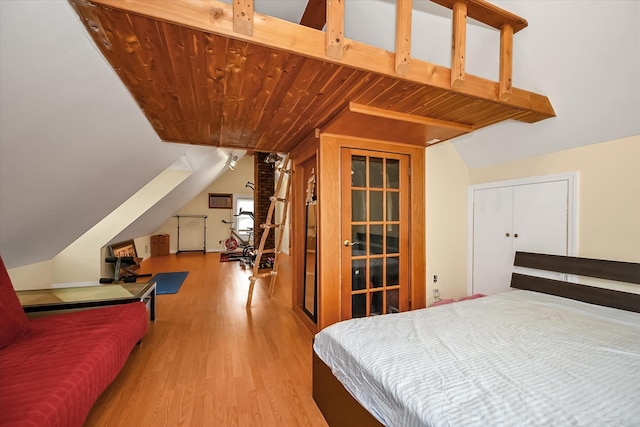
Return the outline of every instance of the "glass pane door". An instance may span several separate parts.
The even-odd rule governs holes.
[[[349,149],[343,149],[342,158],[343,177],[342,182],[342,289],[342,319],[400,312],[408,309],[408,284],[409,198],[408,155]]]

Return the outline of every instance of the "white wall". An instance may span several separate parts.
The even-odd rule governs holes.
[[[474,169],[469,172],[470,184],[474,184],[533,176],[539,176],[578,171],[578,256],[640,262],[640,134],[636,136],[510,162],[492,167]]]
[[[439,288],[441,298],[458,298],[465,295],[467,279],[466,267],[467,251],[467,200],[468,170],[463,161],[451,143],[442,143],[426,149],[426,237],[427,305],[433,303],[433,288]],[[438,283],[433,283],[433,275],[438,275]]]
[[[206,224],[206,248],[208,252],[217,251],[224,251],[224,245],[219,241],[224,241],[229,235],[229,226],[222,223],[223,219],[229,221],[234,220],[233,213],[231,209],[209,209],[208,200],[208,193],[223,193],[253,197],[253,190],[244,186],[249,181],[253,182],[254,178],[253,165],[254,161],[253,156],[245,156],[240,158],[234,170],[228,169],[199,194],[186,204],[177,214],[186,215],[207,215]],[[180,250],[202,249],[203,232],[201,219],[191,219],[185,218],[180,221]],[[170,234],[170,252],[174,254],[177,250],[177,219],[172,217],[153,234]]]
[[[73,282],[97,280],[101,275],[101,267],[104,263],[103,256],[100,249],[137,218],[152,207],[160,200],[191,175],[191,171],[179,170],[168,168],[137,192],[129,199],[53,258],[53,282]]]
[[[467,193],[469,185],[499,181],[574,172],[578,173],[577,208],[578,212],[577,229],[577,256],[640,262],[640,134],[636,136],[514,161],[484,168],[468,169],[451,143],[444,143],[426,149],[427,227],[426,231],[427,251],[427,295],[429,305],[433,300],[432,291],[435,286],[440,290],[441,298],[459,298],[467,294]],[[438,284],[432,283],[434,273],[439,276]]]

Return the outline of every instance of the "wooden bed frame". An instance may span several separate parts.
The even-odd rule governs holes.
[[[356,427],[383,426],[370,413],[359,404],[333,375],[330,368],[313,352],[313,397],[328,423],[332,427]],[[522,252],[516,252],[514,266],[550,271],[636,284],[640,284],[640,263],[636,263],[541,254]],[[640,295],[557,280],[542,278],[519,273],[512,273],[511,287],[554,295],[584,302],[640,313]]]

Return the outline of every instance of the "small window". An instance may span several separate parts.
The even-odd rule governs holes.
[[[245,198],[238,198],[236,201],[237,228],[238,233],[242,235],[249,235],[253,232],[254,224],[253,212],[254,210],[254,199]]]
[[[209,209],[233,209],[233,199],[232,194],[209,193]]]

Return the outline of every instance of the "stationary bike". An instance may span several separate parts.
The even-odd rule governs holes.
[[[254,248],[251,241],[253,234],[253,229],[248,229],[248,235],[245,239],[243,236],[236,232],[235,227],[236,227],[235,222],[223,220],[221,222],[230,225],[230,235],[223,243],[225,248],[225,252],[229,257],[231,259],[237,259],[241,261],[243,265],[252,265],[255,256],[253,253]],[[254,217],[253,212],[244,211],[240,210],[239,214],[233,216],[238,217],[242,215],[247,215],[252,218]],[[235,252],[239,248],[243,250],[239,252]]]

